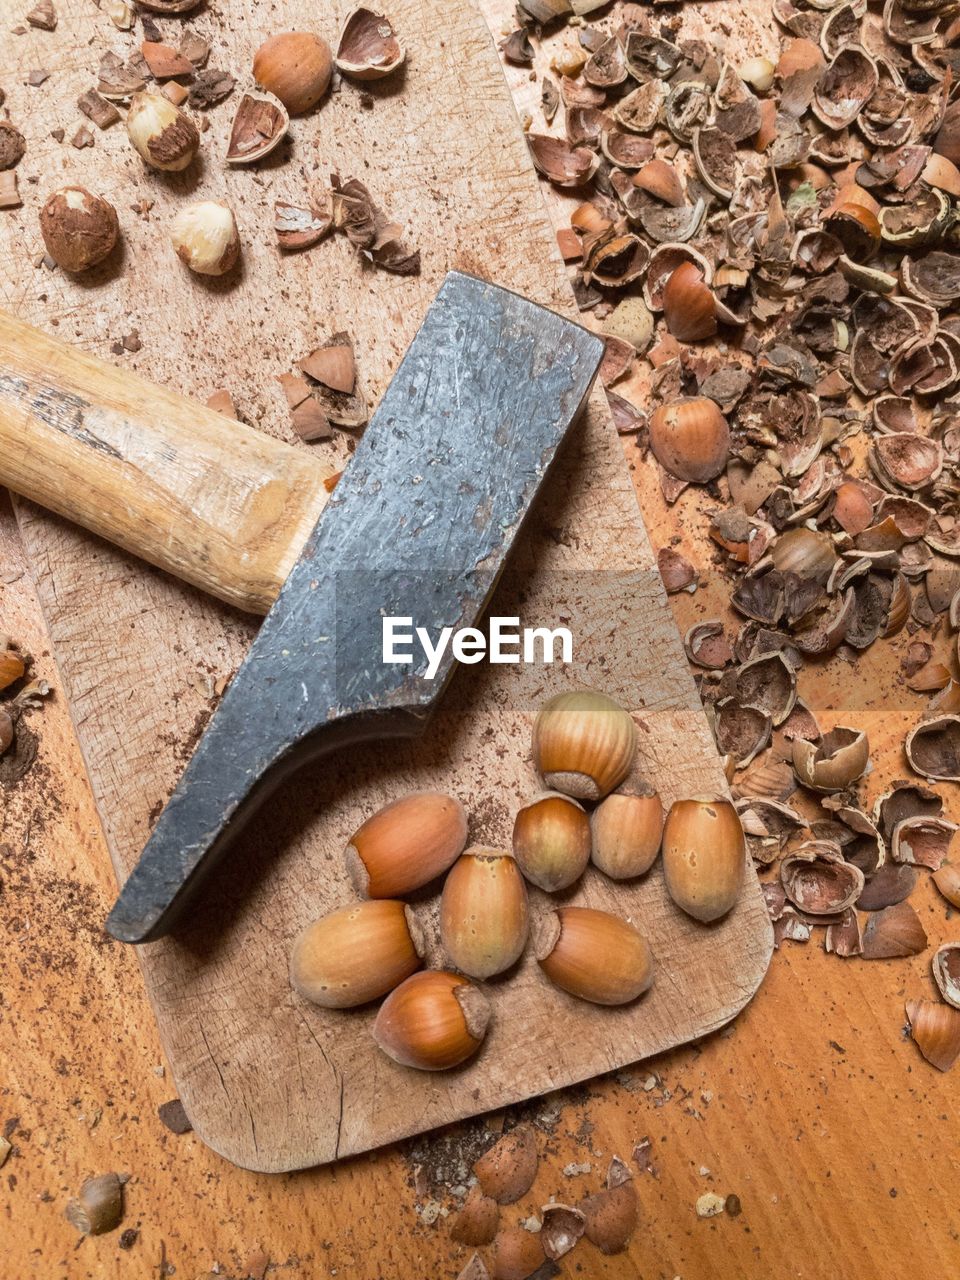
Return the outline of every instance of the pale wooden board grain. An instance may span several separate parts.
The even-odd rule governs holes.
[[[203,193],[227,197],[236,209],[244,244],[244,275],[237,286],[206,285],[180,270],[166,242],[165,223],[200,180],[148,174],[117,126],[82,153],[54,143],[48,131],[73,124],[72,102],[88,86],[103,47],[131,48],[85,0],[61,4],[58,31],[41,42],[32,33],[5,49],[0,76],[31,147],[20,174],[26,207],[1,223],[0,303],[105,357],[113,340],[138,327],[144,349],[123,359],[148,376],[197,397],[228,386],[248,420],[289,439],[276,376],[329,331],[347,327],[357,339],[361,376],[371,401],[376,402],[447,268],[472,270],[563,311],[572,305],[549,225],[486,27],[470,3],[397,3],[390,12],[410,51],[403,87],[378,87],[368,110],[350,86],[294,129],[290,157],[255,174],[225,172],[219,164],[232,112],[216,109],[204,138]],[[303,778],[281,793],[238,852],[236,865],[187,936],[143,949],[144,975],[181,1097],[205,1141],[239,1164],[275,1170],[318,1163],[605,1071],[705,1033],[732,1017],[756,990],[769,958],[769,929],[753,876],[730,918],[710,931],[691,924],[665,900],[658,874],[636,889],[613,891],[588,877],[583,900],[611,899],[646,927],[661,966],[655,990],[635,1008],[612,1012],[581,1006],[541,985],[531,960],[495,991],[495,1026],[481,1056],[459,1074],[431,1078],[403,1071],[379,1056],[368,1037],[371,1012],[334,1016],[306,1007],[289,992],[285,967],[290,940],[305,921],[349,896],[338,853],[359,816],[412,785],[446,785],[460,793],[473,816],[472,839],[507,840],[514,808],[536,785],[528,759],[531,690],[489,673],[457,682],[437,731],[419,748],[384,747]],[[212,706],[208,684],[235,669],[252,634],[252,624],[35,510],[21,507],[20,523],[117,872],[129,869]],[[608,611],[582,650],[575,677],[619,692],[644,721],[644,768],[667,796],[722,786],[722,778],[668,610],[651,573],[652,555],[600,395],[520,555],[531,573],[524,613],[552,615],[559,586],[589,570],[639,570],[634,600],[615,631]],[[346,242],[328,242],[303,259],[278,259],[269,225],[274,197],[296,199],[333,169],[363,177],[424,252],[422,277],[401,280],[361,266]],[[50,184],[81,180],[117,203],[126,240],[122,267],[82,283],[35,268],[37,206]],[[198,28],[216,33],[217,62],[241,68],[266,33],[309,21],[305,5],[246,3],[198,18]],[[42,93],[20,83],[36,64],[56,68]],[[565,605],[597,613],[591,589],[585,586]],[[149,222],[128,211],[141,195],[155,201]],[[324,11],[324,28],[333,33],[344,5]]]

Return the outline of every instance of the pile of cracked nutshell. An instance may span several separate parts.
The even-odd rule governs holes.
[[[881,10],[862,3],[775,0],[770,26],[781,33],[776,57],[724,55],[725,38],[686,38],[683,8],[522,0],[519,27],[500,44],[508,63],[541,67],[542,125],[530,125],[528,144],[540,175],[574,199],[558,240],[581,309],[607,337],[604,380],[617,428],[651,453],[665,500],[672,504],[692,485],[741,625],[731,638],[722,619],[697,622],[684,640],[757,863],[780,874],[765,887],[777,937],[806,941],[816,925],[826,926],[827,950],[870,958],[920,953],[928,940],[907,896],[925,872],[952,906],[960,905],[959,871],[946,860],[954,830],[940,796],[919,781],[960,781],[960,687],[956,675],[960,598],[960,222],[960,107],[954,83],[960,60],[960,21],[955,6],[934,0],[888,0]],[[906,631],[903,678],[931,701],[903,745],[916,782],[896,783],[868,812],[860,783],[870,767],[866,733],[842,724],[824,733],[796,691],[801,666],[835,655],[853,664],[872,643]],[[932,976],[943,1000],[908,1000],[907,1014],[921,1052],[944,1070],[960,1055],[960,944],[946,944],[934,955]],[[700,572],[673,545],[658,560],[667,591],[696,590]]]

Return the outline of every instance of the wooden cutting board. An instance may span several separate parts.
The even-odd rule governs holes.
[[[459,1072],[431,1076],[402,1069],[379,1054],[368,1035],[373,1010],[329,1014],[294,997],[286,979],[290,942],[305,922],[351,898],[339,851],[364,815],[414,786],[449,788],[468,806],[472,841],[508,845],[515,808],[538,786],[529,759],[530,728],[537,704],[556,689],[585,683],[604,689],[631,706],[641,730],[641,769],[666,798],[724,788],[723,776],[666,603],[602,392],[598,392],[538,511],[493,607],[532,624],[564,618],[577,639],[573,669],[522,674],[509,667],[464,670],[424,743],[362,750],[301,775],[278,794],[250,829],[186,933],[141,949],[144,977],[180,1095],[200,1137],[225,1157],[248,1168],[274,1172],[318,1164],[596,1075],[713,1031],[734,1016],[758,988],[769,959],[772,936],[754,875],[748,875],[740,903],[720,925],[702,928],[667,900],[658,868],[639,885],[615,886],[590,872],[569,900],[610,906],[642,925],[658,958],[655,987],[635,1006],[612,1011],[579,1003],[545,984],[529,956],[508,979],[490,985],[495,1020],[482,1053]],[[407,70],[398,82],[342,90],[291,130],[292,142],[258,171],[226,171],[221,162],[233,113],[230,102],[210,112],[201,167],[185,176],[148,173],[117,125],[82,151],[68,145],[81,119],[74,106],[108,47],[127,57],[137,39],[117,32],[89,0],[61,0],[56,33],[29,31],[6,42],[0,74],[10,114],[28,137],[19,173],[24,209],[0,215],[0,304],[70,341],[198,398],[228,387],[248,422],[291,440],[277,376],[333,330],[355,335],[363,390],[376,403],[447,269],[467,269],[573,315],[571,295],[489,31],[469,0],[392,0],[389,13],[408,46]],[[19,519],[118,877],[128,873],[229,677],[242,659],[256,624],[22,502]],[[423,252],[423,274],[402,279],[366,267],[342,239],[325,242],[305,256],[280,258],[271,229],[274,199],[297,201],[332,172],[361,177]],[[116,203],[124,235],[123,259],[80,281],[34,264],[42,251],[36,215],[47,191],[66,182],[83,183]],[[332,39],[347,6],[238,0],[202,11],[193,25],[213,40],[212,65],[245,69],[261,40],[279,29],[317,27]],[[237,282],[204,282],[180,269],[165,236],[171,213],[197,191],[232,203],[244,243],[243,271]],[[143,347],[135,353],[112,355],[113,345],[137,330]],[[435,937],[435,902],[426,896],[417,909]],[[344,443],[322,447],[335,470],[347,454]],[[24,85],[29,70],[52,70],[38,89]],[[153,202],[147,217],[131,211],[142,199]],[[178,23],[160,23],[176,43]]]

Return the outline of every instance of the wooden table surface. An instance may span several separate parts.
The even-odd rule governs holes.
[[[257,1276],[390,1278],[455,1277],[470,1253],[451,1244],[444,1214],[457,1204],[450,1192],[503,1115],[317,1171],[276,1177],[240,1172],[207,1150],[192,1134],[175,1136],[160,1123],[156,1108],[173,1096],[133,952],[105,937],[100,924],[115,892],[113,875],[10,509],[0,503],[0,628],[31,652],[56,693],[33,722],[39,731],[39,759],[20,784],[0,793],[0,1126],[14,1146],[0,1173],[0,1270],[5,1280],[158,1277]],[[925,957],[869,963],[826,956],[817,934],[807,946],[785,944],[755,1000],[730,1028],[704,1042],[520,1109],[536,1127],[543,1162],[533,1191],[503,1213],[508,1223],[527,1218],[552,1196],[569,1202],[598,1187],[611,1154],[630,1160],[635,1144],[649,1137],[657,1174],[635,1170],[643,1220],[627,1255],[607,1260],[585,1243],[562,1266],[566,1275],[682,1280],[913,1276],[946,1280],[960,1273],[960,1155],[956,1141],[957,1075],[940,1075],[925,1063],[904,1033],[903,999],[932,992]],[[874,767],[866,785],[871,798],[907,771],[901,744],[924,702],[905,688],[899,666],[906,637],[870,650],[854,670],[839,660],[803,672],[801,691],[827,726],[839,720],[868,728]],[[80,1241],[62,1212],[85,1176],[112,1169],[127,1173],[124,1227],[138,1231],[126,1249],[119,1232]],[[681,550],[711,564],[692,492],[667,512],[632,443],[625,446],[654,544],[682,536]],[[960,932],[932,886],[924,883],[912,897],[933,945]],[[723,584],[706,577],[696,596],[673,597],[679,621],[725,616]],[[694,1202],[707,1190],[740,1197],[742,1215],[698,1220]],[[52,849],[70,851],[70,874],[50,872]],[[498,33],[506,7],[490,0],[483,7]],[[730,17],[740,7],[724,3],[712,8]],[[955,816],[957,795],[941,787]]]

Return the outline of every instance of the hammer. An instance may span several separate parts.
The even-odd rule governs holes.
[[[473,625],[486,606],[517,535],[566,434],[589,395],[603,352],[603,342],[580,326],[499,286],[453,271],[445,279],[334,492],[327,495],[323,468],[307,453],[106,364],[0,314],[0,483],[241,609],[267,615],[245,659],[233,678],[107,920],[107,929],[122,942],[143,943],[167,935],[227,851],[239,826],[288,774],[308,760],[365,740],[421,734],[455,667],[448,648],[428,679],[425,660],[385,662],[382,640],[384,618],[412,617],[430,633]]]

